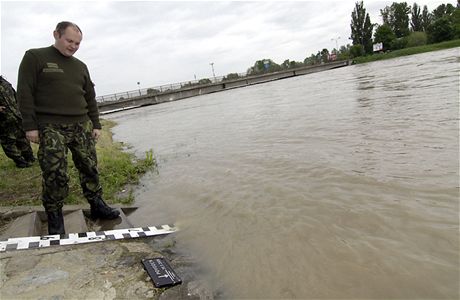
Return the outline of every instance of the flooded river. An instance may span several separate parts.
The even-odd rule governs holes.
[[[223,298],[316,298],[457,299],[459,294],[459,60],[460,48],[347,67],[118,113],[106,116],[120,124],[114,128],[115,139],[131,144],[139,156],[153,148],[159,164],[159,173],[147,173],[135,195],[137,204],[143,208],[134,218],[146,225],[174,223],[182,229],[177,234],[177,247],[191,253],[203,267],[202,275]]]

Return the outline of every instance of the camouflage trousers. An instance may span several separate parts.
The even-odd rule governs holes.
[[[62,208],[64,200],[68,195],[69,191],[69,177],[67,173],[67,158],[68,150],[70,149],[74,163],[79,173],[80,184],[86,199],[91,203],[97,198],[102,197],[102,189],[99,182],[99,175],[97,167],[97,159],[95,145],[95,141],[92,136],[93,127],[91,121],[72,124],[44,124],[39,126],[40,145],[38,152],[38,158],[42,172],[42,199],[44,208],[48,211],[55,211]]]
[[[2,118],[0,124],[0,142],[6,156],[15,161],[15,162],[24,160],[29,161],[33,156],[33,152],[31,148],[30,143],[27,139],[24,132],[22,128],[21,120],[14,118]]]

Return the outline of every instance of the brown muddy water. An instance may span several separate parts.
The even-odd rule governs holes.
[[[122,112],[108,116],[120,124],[114,128],[115,139],[131,144],[139,156],[153,148],[159,164],[159,172],[147,174],[135,194],[137,204],[142,207],[135,216],[138,221],[147,225],[174,223],[182,229],[177,234],[177,245],[197,258],[204,270],[202,275],[223,298],[314,298],[459,299],[459,61],[460,47],[385,61],[359,65]]]

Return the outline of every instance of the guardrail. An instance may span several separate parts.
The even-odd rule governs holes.
[[[137,97],[144,96],[152,96],[163,93],[167,92],[178,91],[178,90],[196,87],[202,85],[217,83],[221,83],[227,81],[237,79],[241,79],[247,76],[246,73],[237,73],[238,77],[233,77],[229,78],[225,76],[222,76],[197,80],[182,82],[169,84],[153,87],[122,92],[106,95],[96,97],[97,102],[102,103],[125,100]]]

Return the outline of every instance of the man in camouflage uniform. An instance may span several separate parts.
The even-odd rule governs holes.
[[[72,158],[79,173],[81,186],[85,197],[91,206],[91,218],[112,219],[117,218],[121,212],[108,206],[102,198],[102,188],[99,182],[95,144],[101,133],[101,127],[93,82],[92,82],[86,65],[81,61],[73,56],[79,48],[82,37],[82,32],[76,24],[65,21],[57,24],[53,34],[55,41],[54,45],[42,48],[30,49],[25,53],[20,65],[18,75],[18,100],[23,120],[23,126],[28,140],[35,143],[39,143],[38,158],[42,172],[42,202],[47,214],[49,234],[65,234],[64,221],[62,211],[64,200],[69,193],[67,169],[67,159],[68,149],[72,154]]]
[[[0,143],[7,157],[11,158],[15,163],[18,168],[23,168],[30,167],[35,160],[29,141],[26,138],[25,132],[22,128],[22,120],[21,115],[17,107],[16,96],[16,92],[8,81],[1,76],[0,77]]]
[[[67,157],[68,149],[70,149],[75,166],[80,172],[80,183],[84,196],[90,201],[102,200],[102,188],[99,183],[99,178],[97,166],[97,158],[95,146],[95,141],[92,135],[93,124],[89,121],[72,124],[53,124],[39,125],[39,130],[41,135],[40,146],[38,153],[39,162],[42,168],[43,176],[43,203],[47,211],[59,211],[63,206],[64,199],[68,196],[69,190],[68,184],[69,178],[67,174]]]

